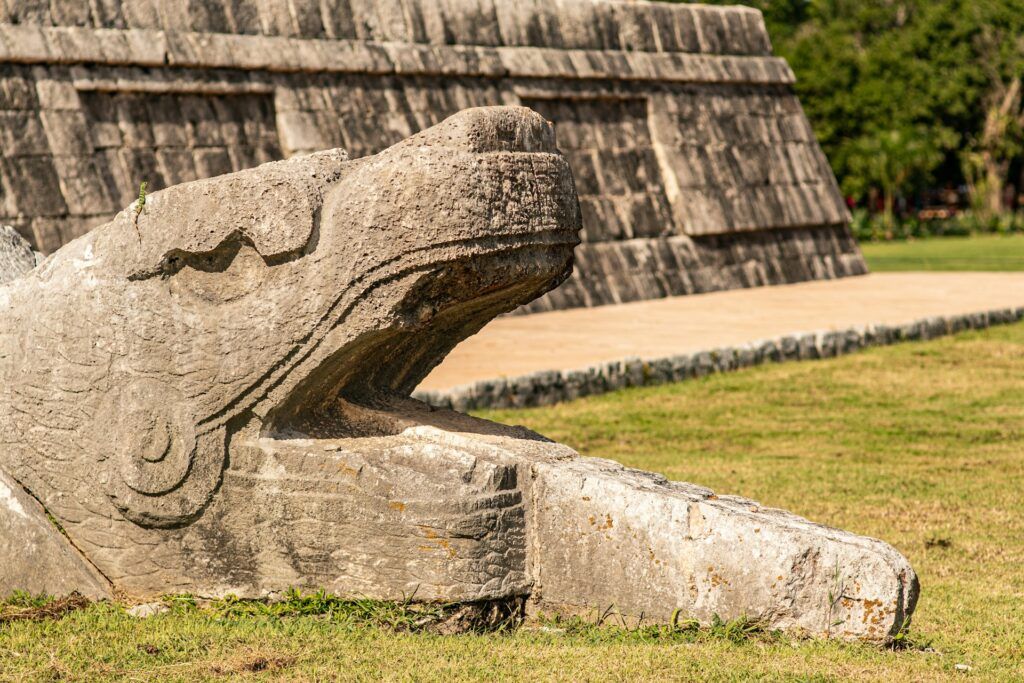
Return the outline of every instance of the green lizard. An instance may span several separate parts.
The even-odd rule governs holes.
[[[140,214],[144,211],[146,203],[146,195],[147,181],[142,181],[140,184],[138,199],[135,205],[135,211],[133,215],[133,225],[138,235],[141,244],[141,232],[138,225],[138,219]]]

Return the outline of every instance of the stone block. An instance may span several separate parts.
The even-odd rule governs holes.
[[[704,351],[692,355],[691,365],[693,376],[698,378],[707,376],[715,371],[715,363],[710,352]]]
[[[294,111],[286,111],[277,113],[277,125],[283,150],[286,156],[328,148],[326,142],[316,125],[316,117],[312,112]]]
[[[837,348],[837,335],[833,332],[827,332],[818,334],[817,346],[819,354],[819,358],[831,358],[836,356],[840,352]]]
[[[841,341],[843,354],[855,353],[864,347],[863,333],[857,329],[850,329],[843,333]]]
[[[667,358],[659,358],[648,363],[648,368],[646,384],[651,385],[657,385],[669,383],[673,382],[673,369],[671,360]]]
[[[785,336],[780,339],[778,343],[782,360],[788,361],[793,360],[797,360],[801,357],[800,348],[800,339],[794,336]]]
[[[640,358],[628,358],[622,364],[622,374],[625,387],[639,387],[645,385],[647,378],[647,373],[646,364]]]
[[[67,213],[67,207],[62,195],[52,159],[46,156],[25,157],[0,159],[0,172],[3,176],[5,188],[8,192],[7,201],[11,206],[9,215],[21,213],[31,216],[46,217],[63,215]]]
[[[97,164],[96,158],[90,156],[53,156],[53,162],[59,178],[61,193],[65,200],[69,212],[77,216],[89,216],[113,213],[122,208],[119,194],[110,175]]]
[[[693,369],[691,357],[688,355],[679,354],[674,356],[670,359],[672,367],[673,381],[679,382],[693,377]]]
[[[534,380],[532,376],[521,376],[509,380],[509,385],[512,396],[512,407],[519,408],[532,406],[535,399],[534,395],[535,389]]]
[[[35,22],[15,22],[7,24],[0,24],[0,58],[4,61],[16,61],[29,63],[46,62],[54,57],[51,46],[39,24]]]
[[[78,92],[70,80],[48,78],[47,69],[37,69],[35,87],[40,108],[51,110],[77,111],[81,109],[81,103],[79,99]]]
[[[122,148],[117,156],[119,157],[124,175],[122,180],[112,173],[118,188],[122,194],[122,200],[127,199],[130,203],[137,195],[141,182],[147,182],[148,187],[152,190],[168,187],[160,171],[160,165],[153,148]]]
[[[49,0],[50,16],[54,24],[64,26],[89,26],[91,22],[90,8],[87,3],[83,3],[76,0]]]
[[[736,369],[737,365],[736,354],[735,350],[731,347],[724,347],[713,350],[711,355],[715,373],[730,372]]]
[[[29,156],[42,156],[50,153],[50,148],[45,131],[39,118],[38,112],[26,110],[0,110],[0,152],[4,157],[13,158]]]
[[[766,340],[758,345],[759,349],[759,355],[763,362],[782,362],[784,358],[782,349],[777,341],[773,340]]]
[[[23,237],[10,225],[0,225],[0,286],[23,275],[35,267],[35,255],[29,242]],[[0,486],[3,482],[2,476],[0,472]]]
[[[991,324],[998,324],[1000,325],[1007,324],[1013,321],[1015,317],[1012,309],[996,309],[988,312],[988,314]]]
[[[8,597],[15,591],[25,591],[35,595],[52,595],[63,596],[76,591],[89,599],[111,598],[110,585],[97,573],[48,518],[43,507],[12,478],[0,470],[0,533],[0,589],[0,599]]]
[[[884,346],[892,343],[890,326],[884,325],[871,325],[866,328],[864,335],[864,345],[867,347],[880,346]]]
[[[903,341],[917,341],[921,339],[922,329],[920,323],[912,323],[908,324],[900,325],[900,339]]]
[[[31,74],[26,68],[9,65],[0,64],[0,110],[35,110],[39,106]]]
[[[884,543],[862,539],[820,526],[742,498],[715,495],[710,490],[627,469],[611,462],[585,458],[571,463],[535,465],[532,504],[545,513],[531,518],[535,566],[540,567],[532,611],[576,614],[592,618],[613,606],[619,614],[659,622],[684,614],[707,624],[717,617],[727,620],[744,616],[776,627],[813,635],[884,642],[914,608],[919,590],[917,577],[901,555]],[[839,604],[828,596],[837,593],[849,596]]]
[[[61,229],[63,220],[59,219],[37,217],[31,220],[31,238],[34,247],[42,251],[53,251],[59,248],[64,241],[64,236]]]
[[[178,184],[198,179],[203,177],[197,167],[196,156],[200,154],[201,150],[192,151],[186,148],[158,148],[156,152],[157,163],[160,174],[169,185]],[[226,165],[220,167],[231,170],[246,168],[255,165],[251,159],[251,155],[243,155],[238,158],[231,158]]]
[[[751,345],[745,344],[735,349],[736,365],[737,369],[752,367],[759,363],[756,352]]]
[[[193,150],[194,166],[199,177],[211,177],[230,173],[234,170],[231,158],[226,149],[222,147],[200,147]]]
[[[946,318],[939,316],[928,318],[925,322],[928,338],[939,338],[947,335],[951,332],[949,324]]]

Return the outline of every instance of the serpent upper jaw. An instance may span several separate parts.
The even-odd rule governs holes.
[[[571,172],[565,160],[555,152],[550,125],[528,110],[470,111],[372,158],[360,161],[324,196],[316,250],[309,257],[316,274],[304,276],[314,296],[337,290],[343,293],[320,313],[321,324],[299,351],[285,374],[254,412],[261,418],[261,434],[320,432],[337,398],[366,402],[379,395],[406,395],[458,344],[499,314],[508,312],[560,284],[571,272],[573,247],[579,242],[580,215]]]

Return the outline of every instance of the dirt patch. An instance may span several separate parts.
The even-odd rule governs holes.
[[[425,625],[425,630],[442,635],[452,635],[470,632],[488,632],[517,627],[524,617],[525,611],[525,601],[521,598],[510,598],[512,599],[460,604],[450,611],[446,611],[443,617],[434,622]]]
[[[247,651],[225,662],[212,665],[210,669],[212,674],[229,676],[250,673],[263,673],[283,670],[294,664],[297,659],[293,656],[282,655],[277,653],[270,653],[255,651]]]
[[[0,624],[28,620],[37,621],[49,619],[58,619],[73,611],[85,608],[90,604],[90,600],[76,592],[64,598],[41,603],[25,605],[16,603],[0,605]]]

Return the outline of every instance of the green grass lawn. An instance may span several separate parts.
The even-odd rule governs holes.
[[[117,605],[94,605],[57,618],[0,623],[0,678],[7,680],[204,680],[238,676],[266,680],[384,679],[401,680],[867,680],[912,681],[970,678],[1012,681],[1024,676],[1024,324],[926,342],[897,345],[828,361],[772,365],[675,385],[624,391],[545,409],[486,414],[490,418],[527,425],[583,451],[789,509],[816,520],[887,540],[909,557],[921,577],[922,593],[913,625],[913,647],[901,650],[731,632],[728,628],[700,631],[547,624],[506,632],[448,636],[415,632],[415,614],[399,606],[349,605],[315,599],[277,610],[246,604],[197,608],[181,602],[169,613],[143,620],[132,619]]]
[[[1024,271],[1024,235],[995,236],[986,235],[966,238],[949,237],[887,242],[862,242],[861,247],[870,269],[877,272],[896,271]]]

